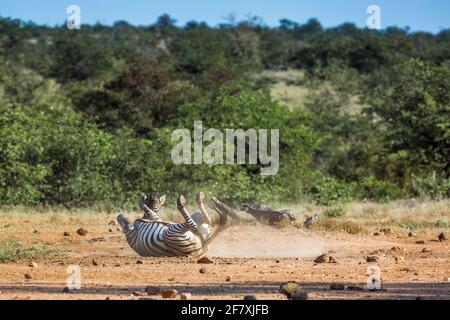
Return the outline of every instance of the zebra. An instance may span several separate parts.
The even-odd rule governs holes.
[[[139,202],[139,206],[144,212],[144,214],[143,219],[159,221],[162,221],[158,214],[164,204],[166,199],[165,195],[159,197],[157,192],[153,191],[152,191],[146,196],[142,194]]]
[[[236,215],[233,209],[229,208],[214,197],[211,197],[212,201],[211,207],[218,213],[220,217],[217,228],[212,233],[210,228],[212,223],[209,215],[205,209],[203,202],[205,197],[203,192],[199,192],[195,198],[200,210],[191,216],[185,206],[185,199],[183,195],[179,195],[177,199],[177,207],[186,222],[182,223],[173,223],[162,221],[157,212],[153,211],[147,204],[154,205],[149,199],[142,196],[139,205],[144,211],[144,218],[136,220],[133,224],[122,214],[117,217],[117,220],[125,234],[127,242],[134,251],[141,256],[148,257],[172,257],[176,256],[203,257],[207,253],[210,243],[220,232],[226,228],[228,213],[232,216]],[[153,201],[157,198],[155,194],[152,194]]]

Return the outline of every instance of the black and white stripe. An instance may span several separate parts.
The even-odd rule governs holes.
[[[142,197],[140,204],[144,211],[146,216],[154,219],[138,219],[132,225],[125,216],[119,215],[118,220],[130,246],[135,252],[142,256],[156,257],[163,256],[188,256],[199,257],[205,255],[208,249],[209,244],[218,232],[223,229],[226,223],[226,213],[218,209],[217,205],[212,207],[220,214],[219,227],[212,233],[210,230],[211,220],[203,205],[204,196],[202,192],[197,195],[197,202],[200,208],[200,212],[195,212],[192,218],[185,207],[185,201],[183,196],[179,196],[177,202],[177,206],[185,221],[184,223],[170,223],[162,221],[158,214],[147,206],[142,204]],[[218,200],[213,197],[213,203]]]

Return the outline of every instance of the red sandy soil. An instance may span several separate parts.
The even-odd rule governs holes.
[[[26,247],[42,245],[59,249],[60,253],[52,253],[42,256],[22,258],[0,264],[0,299],[143,299],[142,293],[146,286],[175,289],[180,293],[192,293],[192,299],[241,299],[246,295],[253,295],[260,299],[287,299],[277,290],[284,281],[298,281],[311,299],[450,299],[450,249],[448,241],[437,242],[437,234],[421,233],[416,238],[400,233],[379,236],[316,232],[307,231],[293,227],[280,229],[257,225],[236,226],[226,230],[213,242],[208,255],[213,264],[198,264],[196,259],[178,258],[143,258],[136,255],[128,246],[123,235],[115,225],[107,225],[112,216],[102,221],[98,218],[83,221],[79,218],[50,219],[42,217],[19,222],[11,218],[0,217],[0,225],[4,225],[1,238],[13,237]],[[67,269],[69,265],[79,265],[81,272],[81,291],[63,293],[68,276]],[[374,265],[380,268],[383,290],[367,291],[368,267]],[[332,282],[363,287],[362,291],[341,290],[337,291],[329,289]],[[325,252],[335,259],[336,263],[314,263],[314,258]],[[88,230],[87,236],[80,236],[75,232],[81,226]],[[374,263],[366,262],[366,257],[372,255],[378,256],[378,261]],[[415,244],[418,239],[426,240],[426,244]],[[146,298],[163,299],[159,294]],[[200,268],[206,268],[206,273],[199,273]],[[421,252],[425,248],[430,248],[432,252]],[[65,231],[70,232],[70,236],[62,236]],[[29,266],[30,262],[38,263],[35,267]],[[32,279],[25,279],[25,274],[29,274]]]

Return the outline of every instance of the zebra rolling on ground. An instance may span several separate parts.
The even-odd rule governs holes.
[[[182,223],[173,223],[162,221],[158,213],[165,198],[158,198],[156,193],[152,193],[146,198],[142,196],[139,205],[144,212],[144,219],[137,219],[132,225],[124,215],[119,215],[117,219],[126,237],[128,243],[133,250],[141,256],[150,257],[161,257],[180,256],[203,257],[207,252],[210,244],[217,234],[226,227],[228,213],[235,217],[234,211],[222,203],[214,197],[212,197],[212,208],[219,214],[220,218],[218,226],[214,232],[211,232],[211,220],[203,204],[204,194],[201,192],[197,194],[196,201],[199,207],[200,211],[195,213],[191,216],[185,206],[185,199],[181,194],[177,200],[177,207],[186,222]]]

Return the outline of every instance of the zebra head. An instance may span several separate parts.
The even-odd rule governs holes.
[[[161,210],[162,207],[165,202],[166,196],[164,195],[160,197],[159,197],[157,192],[153,191],[147,194],[147,196],[143,196],[143,199],[146,206],[153,211],[157,213]]]

